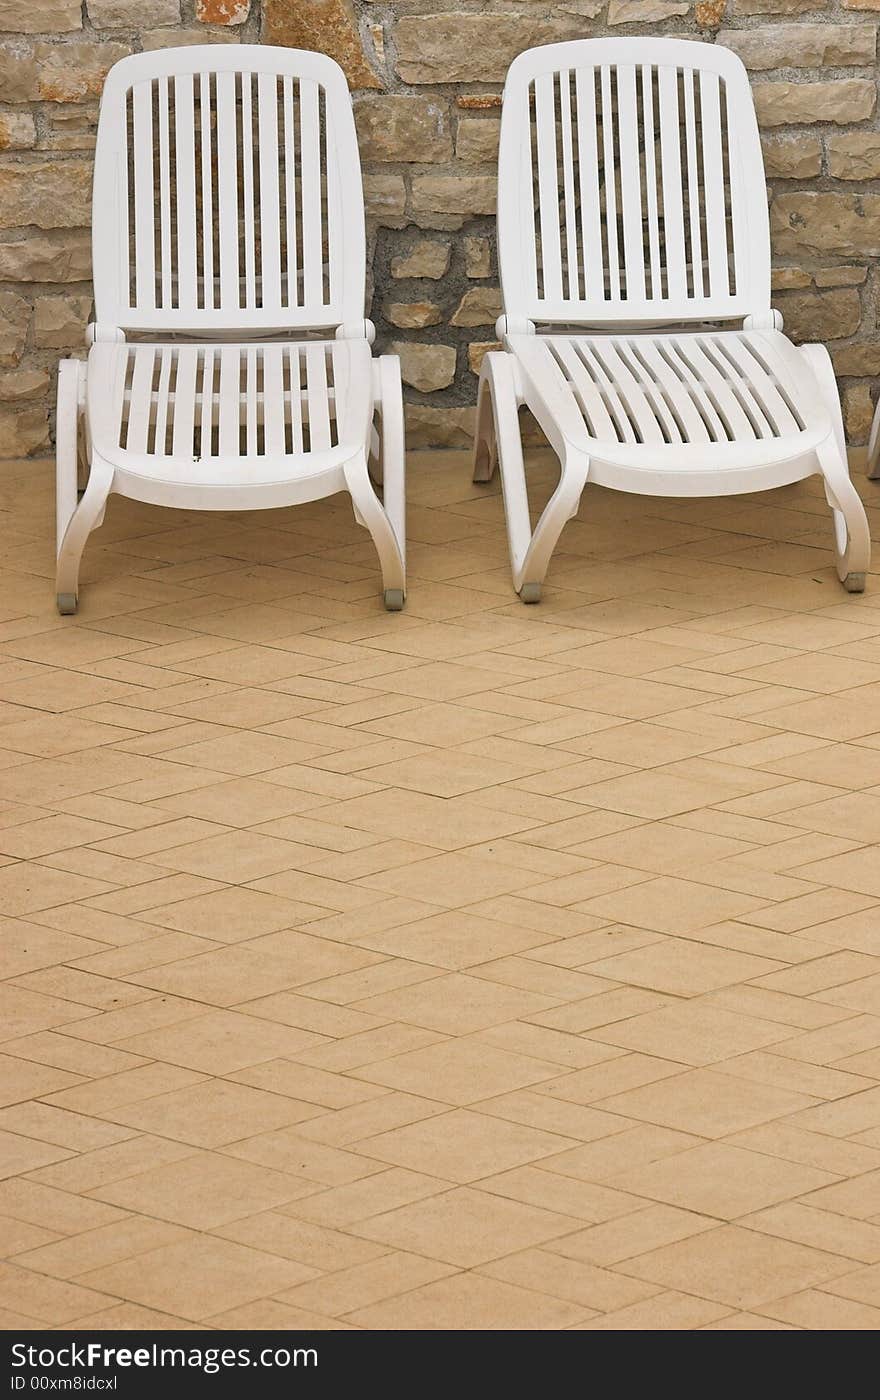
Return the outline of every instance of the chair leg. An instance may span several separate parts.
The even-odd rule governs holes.
[[[514,587],[524,603],[540,602],[541,589],[551,556],[564,526],[577,511],[589,470],[588,456],[562,457],[560,482],[532,532],[518,415],[519,402],[513,356],[504,352],[491,352],[484,357],[481,372],[475,455],[475,480],[491,479],[493,449],[500,468],[511,565]],[[489,404],[491,408],[491,428],[488,423]]]
[[[84,362],[66,358],[59,363],[57,394],[56,434],[56,544],[57,562],[56,601],[59,612],[68,615],[76,612],[79,564],[88,534],[102,522],[107,497],[112,481],[112,471],[101,466],[90,475],[84,445],[80,410],[85,372]],[[80,489],[85,492],[78,506],[78,496]]]
[[[834,439],[829,439],[816,450],[825,485],[826,497],[833,511],[835,560],[838,575],[848,592],[864,592],[866,574],[870,566],[871,554],[870,530],[864,506],[850,478],[845,462]]]
[[[473,453],[473,471],[472,480],[476,483],[487,483],[492,481],[498,466],[498,456],[494,417],[493,396],[491,388],[491,370],[484,376],[480,376],[475,424],[475,433]]]
[[[521,594],[523,583],[522,568],[531,543],[531,525],[518,415],[519,399],[512,356],[505,352],[490,352],[483,358],[480,376],[474,456],[474,481],[490,480],[497,464],[501,472],[509,551],[514,587]],[[538,590],[528,586],[523,601],[539,601],[541,579],[535,581]]]
[[[362,454],[346,464],[344,469],[347,486],[352,498],[355,517],[371,534],[379,559],[383,585],[385,608],[390,611],[399,611],[403,606],[405,598],[405,565],[403,551],[388,512],[376,495],[370,480],[366,455]],[[391,462],[386,459],[385,467],[387,491],[388,477],[391,473]],[[403,474],[401,462],[399,468],[400,482]]]
[[[382,355],[378,360],[379,399],[377,405],[381,424],[380,477],[384,509],[395,536],[402,564],[405,570],[406,540],[405,440],[403,393],[399,358],[394,355]]]
[[[874,414],[867,452],[867,474],[870,479],[876,479],[880,474],[880,403],[878,403]]]
[[[560,481],[537,523],[521,571],[520,597],[526,602],[539,601],[541,585],[548,569],[550,559],[565,525],[577,512],[582,494],[588,478],[590,464],[587,455],[572,457],[567,456],[562,460]]]
[[[87,538],[103,518],[104,509],[113,483],[113,468],[99,459],[93,461],[86,489],[79,503],[70,515],[62,532],[62,518],[59,513],[59,528],[60,540],[58,545],[56,575],[56,596],[58,611],[64,615],[75,613],[77,605],[80,563]],[[59,483],[61,479],[63,464],[65,475],[76,468],[75,457],[71,463],[68,453],[63,458],[59,451]],[[59,429],[58,440],[61,447],[62,437]]]
[[[871,551],[870,531],[864,507],[849,475],[845,433],[839,394],[830,355],[826,347],[818,344],[800,346],[800,352],[810,366],[831,419],[832,433],[817,449],[818,464],[824,480],[826,498],[833,514],[835,562],[839,578],[849,592],[862,592],[865,587],[865,575],[870,567]],[[878,420],[876,416],[872,433],[872,444],[878,431]]]
[[[56,554],[59,548],[68,524],[77,506],[78,490],[86,484],[80,480],[81,470],[79,459],[79,362],[72,359],[64,359],[59,362],[56,407]]]
[[[383,483],[383,455],[381,431],[374,422],[371,428],[368,456],[368,467],[371,480],[375,486],[381,487]]]

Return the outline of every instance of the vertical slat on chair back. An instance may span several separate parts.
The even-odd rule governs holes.
[[[344,77],[337,65],[322,55],[261,46],[183,48],[125,58],[110,71],[102,100],[95,171],[93,243],[97,320],[128,329],[231,331],[331,327],[363,317],[365,272],[363,195],[351,103]]]
[[[759,136],[747,75],[737,56],[719,46],[679,40],[602,39],[547,46],[525,52],[512,64],[505,87],[499,175],[499,251],[505,311],[538,321],[655,323],[738,317],[770,309],[769,225]]]

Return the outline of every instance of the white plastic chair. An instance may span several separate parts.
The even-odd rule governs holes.
[[[76,610],[80,559],[88,535],[101,521],[109,493],[182,509],[237,510],[284,507],[347,490],[378,551],[387,609],[402,608],[405,590],[404,455],[401,380],[396,356],[372,357],[373,326],[364,318],[365,238],[361,176],[350,97],[342,70],[326,56],[281,48],[237,45],[181,48],[123,58],[108,74],[101,102],[93,196],[94,323],[88,329],[88,361],[63,360],[59,370],[57,437],[57,603],[62,614]],[[383,484],[384,504],[373,489],[368,463]]]
[[[475,481],[488,481],[500,464],[514,585],[524,603],[538,601],[551,554],[588,481],[647,495],[714,496],[776,488],[820,472],[833,516],[837,573],[849,592],[863,591],[870,560],[870,537],[864,508],[849,478],[841,411],[830,357],[819,344],[797,348],[781,333],[782,319],[771,307],[769,222],[760,141],[747,74],[738,57],[722,47],[675,39],[611,38],[550,45],[523,53],[511,64],[504,91],[499,172],[498,235],[504,313],[496,328],[505,349],[483,358],[475,444]],[[517,414],[523,404],[531,410],[561,461],[561,476],[555,492],[532,531]]]

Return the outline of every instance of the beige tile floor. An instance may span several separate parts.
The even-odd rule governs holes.
[[[863,598],[844,595],[831,573],[828,511],[814,484],[743,499],[684,502],[617,496],[591,488],[563,539],[543,606],[525,609],[510,593],[499,492],[471,486],[463,454],[421,454],[410,461],[410,597],[402,616],[381,611],[372,548],[342,500],[250,517],[184,515],[114,501],[87,555],[80,616],[61,620],[52,611],[50,464],[4,466],[0,709],[1,1101],[0,1320],[5,1327],[784,1329],[877,1328],[880,1311],[880,576]],[[877,527],[880,489],[860,480]],[[534,475],[546,492],[550,466],[537,458]]]

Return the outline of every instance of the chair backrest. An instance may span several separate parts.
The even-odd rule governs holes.
[[[297,328],[329,328],[364,317],[365,239],[361,174],[350,95],[341,68],[324,55],[270,46],[190,46],[126,57],[110,69],[101,99],[93,196],[93,264],[97,321],[125,329],[210,334],[267,332]]]
[[[747,73],[738,57],[724,47],[686,40],[612,37],[556,44],[525,51],[511,64],[504,91],[500,160],[498,226],[501,279],[506,313],[544,322],[656,324],[745,317],[770,311],[769,219],[760,140]]]

